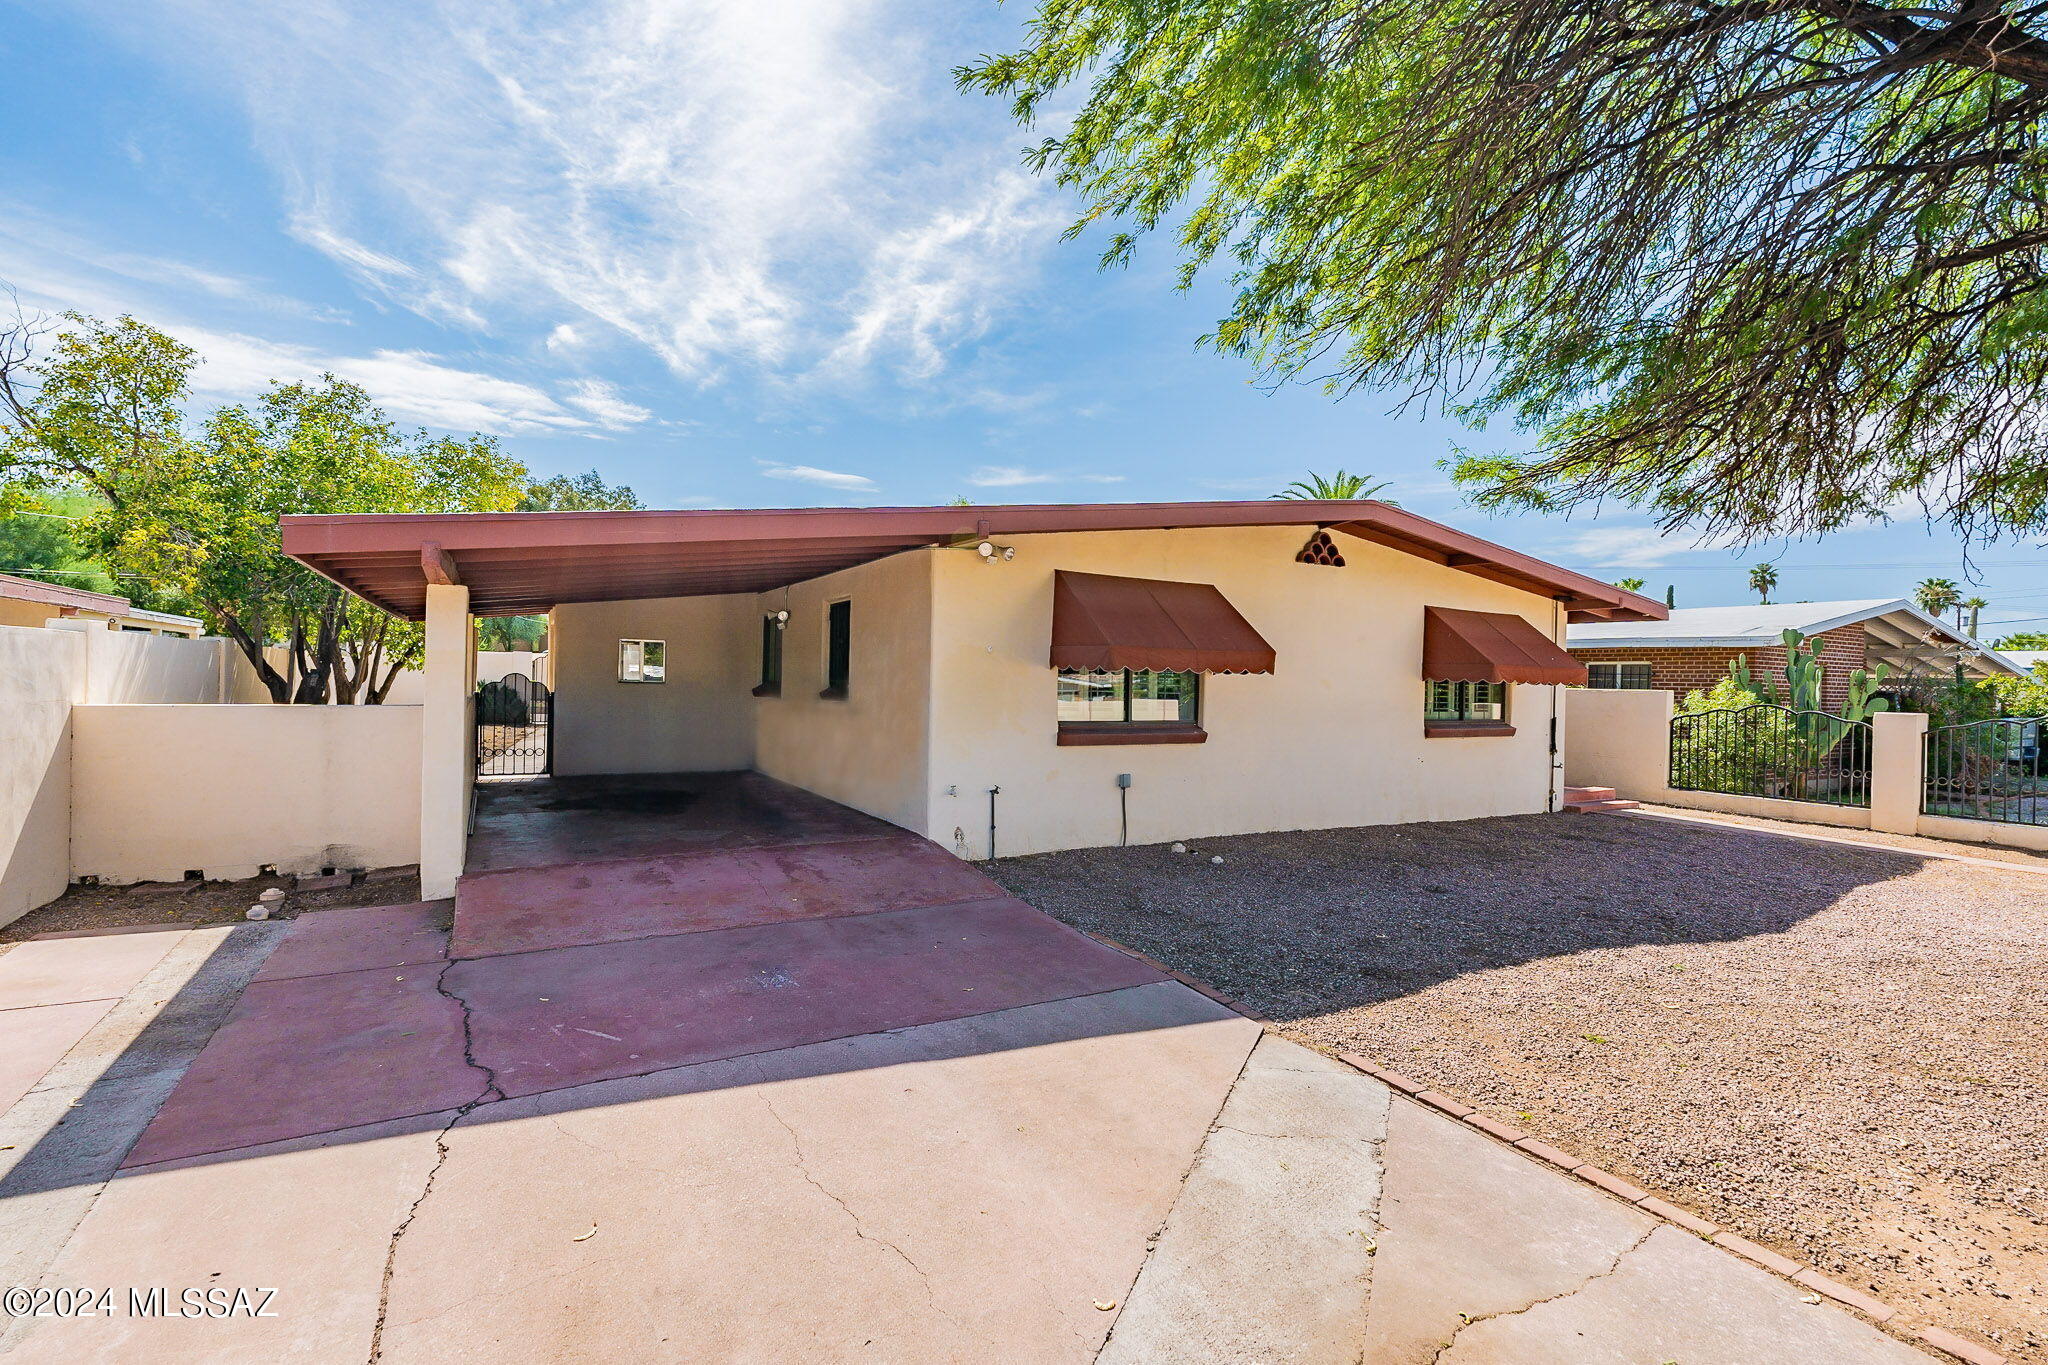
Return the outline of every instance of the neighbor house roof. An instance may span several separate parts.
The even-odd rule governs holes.
[[[2043,663],[2048,663],[2048,651],[2026,651],[2002,650],[1999,653],[2008,661],[2024,672],[2030,672]]]
[[[102,593],[0,573],[0,597],[119,616],[129,610],[130,602],[124,597]]]
[[[909,549],[1036,533],[1286,525],[1339,531],[1464,572],[1557,599],[1573,620],[1654,620],[1666,614],[1663,604],[1376,501],[1265,500],[1254,502],[1133,503],[923,507],[294,516],[281,517],[284,551],[351,591],[400,617],[421,618],[428,582],[461,582],[470,588],[470,609],[479,616],[540,612],[565,602],[757,592],[781,587]]]
[[[1958,646],[1981,657],[1985,670],[2003,673],[2021,671],[2001,655],[1905,599],[1864,600],[1741,605],[1674,609],[1664,620],[1632,623],[1608,621],[1571,624],[1566,637],[1572,649],[1631,649],[1732,648],[1775,645],[1788,628],[1812,637],[1839,627],[1861,623],[1878,643],[1872,660],[1905,664],[1931,646],[1948,651]]]

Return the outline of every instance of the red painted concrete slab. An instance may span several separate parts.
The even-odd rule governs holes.
[[[445,928],[454,903],[449,899],[427,902],[374,907],[340,908],[308,912],[294,921],[282,941],[254,978],[257,982],[441,961],[447,954],[449,932]]]
[[[440,963],[251,984],[227,1021],[204,1048],[122,1164],[129,1167],[305,1136],[466,1104],[485,1090],[486,1078],[465,1062],[462,1010],[435,988]]]
[[[925,840],[907,837],[720,851],[664,858],[497,872],[464,877],[458,889],[452,954],[460,958],[934,905],[1001,897],[1004,891],[978,870]]]
[[[832,1039],[924,1024],[1161,981],[1159,972],[1096,943],[1017,900],[998,899],[941,907],[812,920],[482,958],[452,963],[444,984],[470,1005],[475,1058],[493,1071],[504,1094],[517,1095]]]
[[[0,957],[0,1010],[32,1006],[120,998],[162,960],[185,927],[180,926],[155,932],[117,933],[31,940],[17,945]]]
[[[26,1007],[0,1014],[0,1113],[4,1113],[39,1081],[114,1005],[112,999]]]

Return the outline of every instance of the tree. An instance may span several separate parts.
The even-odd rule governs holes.
[[[1780,577],[1774,565],[1767,562],[1751,566],[1748,573],[1748,587],[1759,594],[1760,604],[1769,605],[1769,594],[1776,588]]]
[[[1483,507],[1561,509],[1612,499],[1651,510],[1660,524],[1753,537],[1834,531],[1910,497],[1969,536],[2048,529],[2043,188],[2048,42],[2042,9],[1954,0],[1778,0],[1763,5],[1627,0],[1592,6],[1556,0],[1291,0],[1040,0],[1025,47],[960,68],[962,88],[1007,96],[1024,124],[1057,107],[1063,126],[1028,152],[1028,164],[1078,192],[1084,207],[1069,235],[1106,220],[1105,264],[1127,263],[1143,236],[1165,227],[1176,237],[1184,286],[1218,261],[1229,263],[1232,304],[1206,341],[1276,380],[1320,375],[1334,393],[1381,387],[1451,407],[1475,424],[1503,416],[1534,438],[1527,454],[1466,453],[1453,469]]]
[[[1920,582],[1915,588],[1914,599],[1917,605],[1931,616],[1941,617],[1960,602],[1961,592],[1953,581],[1945,578],[1929,578]]]
[[[639,510],[644,507],[631,488],[624,485],[606,486],[596,469],[577,476],[558,475],[548,479],[529,483],[513,509],[517,511]]]
[[[1280,492],[1270,495],[1272,499],[1337,500],[1369,499],[1388,486],[1387,482],[1339,469],[1332,477],[1310,473],[1306,479],[1293,482]]]
[[[1626,577],[1616,581],[1616,586],[1630,592],[1640,593],[1645,586],[1646,580],[1639,577]]]
[[[416,661],[424,643],[419,628],[376,611],[281,553],[277,518],[284,513],[507,511],[521,494],[525,470],[485,437],[453,438],[401,433],[359,387],[329,375],[314,383],[274,383],[255,404],[223,406],[210,416],[196,437],[124,485],[124,499],[91,524],[109,561],[185,587],[221,631],[235,640],[276,702],[381,701],[402,669]],[[280,671],[264,650],[274,640],[287,646],[287,667]]]
[[[2032,631],[2014,633],[2002,637],[1996,641],[1993,647],[1999,650],[2034,651],[2048,651],[2048,632]]]

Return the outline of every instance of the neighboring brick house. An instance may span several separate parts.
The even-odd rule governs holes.
[[[1680,696],[1712,686],[1738,657],[1746,657],[1752,673],[1782,681],[1786,662],[1781,633],[1791,628],[1821,642],[1824,706],[1836,710],[1846,699],[1852,671],[1888,664],[1891,678],[1951,676],[1959,662],[1967,676],[1979,678],[2021,672],[2012,662],[1903,599],[1779,604],[1677,609],[1665,621],[1582,623],[1568,627],[1568,652],[1587,665],[1592,688],[1667,688]]]

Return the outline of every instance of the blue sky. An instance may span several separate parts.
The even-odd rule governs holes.
[[[492,433],[541,474],[596,468],[657,506],[1120,500],[1262,496],[1309,469],[1371,471],[1411,508],[1608,579],[1635,573],[1693,606],[1744,600],[1744,565],[1775,558],[1786,600],[1902,595],[1923,576],[1967,577],[1956,541],[1911,519],[1806,543],[1703,549],[1622,508],[1571,518],[1490,518],[1466,507],[1437,466],[1454,444],[1513,445],[1515,436],[1392,411],[1391,399],[1257,388],[1244,365],[1194,347],[1223,306],[1221,281],[1176,294],[1167,250],[1146,250],[1131,271],[1098,273],[1096,241],[1059,242],[1074,205],[1017,162],[1026,137],[994,102],[953,92],[953,65],[1012,43],[1026,7],[930,0],[722,0],[500,4],[80,0],[58,9],[0,0],[9,97],[0,118],[0,274],[31,308],[134,313],[189,340],[203,355],[201,403],[245,398],[268,380],[334,371],[363,383],[404,423]],[[2030,542],[1980,548],[1976,572],[1990,621],[2048,629],[2048,550]]]

